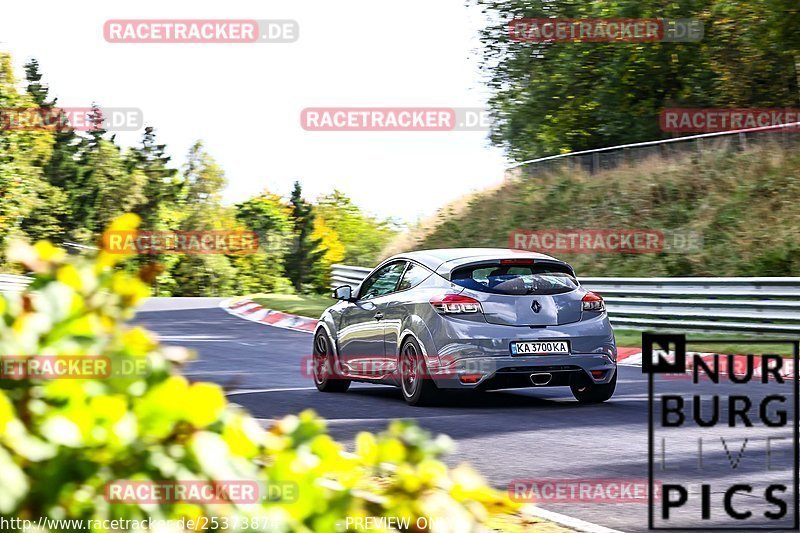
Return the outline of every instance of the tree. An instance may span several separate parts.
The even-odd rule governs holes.
[[[53,140],[52,132],[44,130],[32,130],[10,122],[0,129],[0,248],[4,248],[8,237],[13,236],[23,237],[28,229],[42,228],[40,236],[45,233],[58,231],[58,222],[56,218],[58,197],[49,187],[43,176],[42,167],[51,155]],[[0,54],[0,110],[33,108],[35,104],[30,95],[17,89],[10,54]]]
[[[59,116],[60,120],[54,121],[58,125],[50,133],[52,140],[52,148],[46,160],[41,162],[43,179],[46,185],[41,187],[38,193],[40,201],[23,223],[23,231],[34,240],[44,238],[62,241],[79,227],[73,222],[69,191],[78,181],[79,172],[78,155],[81,139],[66,122],[63,115],[55,106],[57,98],[49,99],[49,87],[43,83],[38,61],[34,58],[24,65],[27,79],[26,91],[33,103],[43,112],[47,110]]]
[[[330,263],[349,259],[370,264],[391,232],[388,224],[362,213],[347,197],[338,192],[323,198],[319,218],[313,206],[303,198],[299,182],[295,184],[291,204],[268,191],[230,208],[221,203],[226,174],[199,140],[192,146],[180,171],[173,167],[165,144],[159,142],[154,126],[145,127],[139,146],[124,150],[105,129],[103,110],[93,102],[89,114],[89,130],[76,129],[66,122],[67,113],[58,108],[35,58],[25,65],[27,83],[18,88],[8,54],[0,54],[0,109],[17,108],[43,110],[59,120],[51,128],[37,129],[17,125],[0,128],[0,248],[4,248],[9,237],[96,245],[109,222],[125,212],[137,214],[144,230],[202,231],[207,230],[250,230],[259,234],[260,248],[253,253],[223,255],[139,254],[119,268],[138,273],[156,295],[221,295],[235,291],[239,292],[327,290]]]
[[[146,180],[143,192],[145,201],[138,206],[135,212],[142,220],[144,229],[157,229],[162,221],[164,207],[174,203],[178,200],[180,183],[177,177],[178,170],[170,167],[171,158],[166,152],[166,145],[157,143],[155,128],[149,126],[145,128],[140,146],[130,150],[127,162],[128,172],[132,172],[137,169],[144,173]]]
[[[261,194],[236,205],[236,219],[244,224],[250,229],[266,240],[271,239],[278,241],[282,238],[286,238],[291,231],[292,225],[291,219],[292,215],[292,207],[288,206],[278,195],[266,191]]]
[[[228,296],[234,291],[238,292],[238,287],[233,286],[236,273],[226,256],[214,254],[184,254],[178,256],[174,266],[170,271],[175,281],[175,285],[172,292],[172,296]]]
[[[232,210],[221,205],[222,190],[226,182],[224,172],[214,159],[206,150],[202,142],[198,140],[191,147],[177,184],[177,202],[167,215],[169,229],[185,231],[200,231],[226,229],[232,229],[236,223]],[[214,296],[226,294],[233,290],[236,272],[227,256],[218,254],[183,254],[173,256],[168,259],[173,295],[191,296],[202,295]]]
[[[166,152],[166,145],[157,143],[155,129],[148,125],[144,131],[140,145],[128,151],[125,164],[129,173],[141,172],[145,177],[143,192],[144,201],[133,210],[141,218],[143,229],[154,230],[169,228],[170,223],[170,207],[177,202],[180,191],[180,181],[177,176],[178,170],[169,166],[171,159]],[[178,264],[177,258],[167,256],[163,254],[144,254],[129,263],[134,268],[155,273],[149,279],[154,296],[170,296],[177,287],[173,282],[171,273]]]
[[[341,261],[348,264],[366,266],[373,266],[379,257],[381,252],[397,233],[394,222],[387,220],[382,220],[365,213],[346,195],[340,191],[334,190],[331,194],[321,196],[318,200],[316,208],[318,216],[323,219],[325,226],[335,233],[344,248],[344,255]]]
[[[26,90],[33,100],[36,105],[42,107],[52,107],[56,101],[47,101],[49,90],[48,86],[41,83],[42,76],[39,70],[39,62],[34,58],[26,63],[24,67],[26,74],[27,85]]]
[[[73,217],[73,204],[71,200],[71,194],[75,189],[81,174],[81,168],[79,160],[81,147],[81,140],[71,128],[57,130],[52,133],[53,137],[52,151],[50,157],[43,165],[42,170],[44,179],[50,186],[52,200],[49,204],[53,207],[49,212],[59,220],[60,233],[49,233],[48,238],[61,242],[77,231],[80,226],[80,221]]]
[[[315,278],[313,281],[316,290],[320,292],[326,292],[331,285],[331,266],[337,263],[341,263],[345,257],[345,247],[341,240],[339,235],[334,229],[329,226],[321,216],[317,215],[314,222],[314,230],[311,238],[319,242],[319,248],[322,253],[319,260]]]
[[[290,248],[293,226],[291,218],[291,208],[278,196],[267,191],[236,205],[236,220],[259,237],[259,251],[255,254],[240,255],[233,258],[233,262],[237,269],[237,286],[243,292],[265,292],[284,291],[292,286],[285,277],[284,258]]]
[[[297,292],[305,292],[309,290],[309,285],[313,280],[318,268],[317,263],[324,253],[319,247],[319,242],[312,238],[315,217],[312,205],[303,198],[301,185],[299,181],[295,181],[290,200],[292,216],[294,244],[286,259],[286,273]]]
[[[146,175],[138,169],[128,172],[121,150],[113,141],[97,137],[81,142],[79,165],[80,169],[76,182],[66,185],[72,207],[72,221],[76,224],[70,237],[80,242],[95,244],[94,240],[111,221],[123,213],[132,211],[145,202],[144,190],[146,183]]]
[[[187,160],[183,168],[178,203],[179,207],[187,214],[181,224],[183,230],[193,230],[212,229],[218,226],[220,221],[224,219],[222,215],[221,202],[222,190],[226,183],[224,172],[214,159],[206,150],[202,142],[198,140],[192,146],[187,155]]]
[[[74,133],[70,130],[65,132],[57,128],[47,132],[35,132],[46,143],[51,144],[50,148],[37,159],[35,165],[42,178],[31,182],[35,197],[30,210],[22,220],[20,226],[21,230],[32,240],[45,239],[64,241],[70,212],[68,197],[65,191],[60,187],[61,183],[55,182],[48,171],[52,163],[63,156],[63,150],[65,138],[74,139]],[[54,111],[55,100],[48,100],[49,88],[43,83],[38,61],[32,58],[25,66],[26,78],[26,92],[33,105],[43,113],[47,110]]]
[[[482,31],[482,67],[493,93],[489,105],[495,119],[490,139],[517,160],[626,143],[658,139],[669,135],[659,129],[659,115],[664,107],[784,107],[798,104],[796,62],[798,50],[796,25],[786,27],[784,17],[797,21],[797,3],[790,0],[773,0],[767,3],[748,0],[679,0],[667,3],[656,0],[624,0],[617,2],[576,2],[572,0],[475,0],[489,15],[490,24]],[[615,18],[697,18],[704,23],[705,35],[700,42],[681,43],[659,42],[637,43],[543,43],[515,42],[509,38],[508,25],[513,19],[550,17],[570,19]]]

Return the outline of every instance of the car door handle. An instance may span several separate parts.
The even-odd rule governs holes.
[[[374,315],[374,318],[379,321],[383,319],[384,317],[383,313],[379,312]]]

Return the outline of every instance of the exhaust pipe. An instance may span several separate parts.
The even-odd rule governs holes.
[[[530,379],[534,386],[543,386],[548,384],[552,379],[552,373],[535,373],[530,375]]]

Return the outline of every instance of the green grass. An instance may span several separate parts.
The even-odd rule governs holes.
[[[336,303],[336,300],[328,296],[320,295],[296,295],[274,294],[259,294],[250,298],[255,302],[266,308],[278,311],[314,318],[318,318],[326,308]]]
[[[786,343],[763,344],[713,343],[707,344],[692,342],[694,339],[721,340],[767,340],[771,338],[791,338],[790,334],[783,337],[776,335],[770,337],[741,334],[722,334],[694,332],[676,332],[680,333],[686,333],[687,342],[687,350],[691,351],[742,354],[752,353],[758,355],[768,353],[792,356],[792,346]],[[618,329],[614,330],[618,347],[641,347],[641,331]],[[668,331],[657,331],[666,333]]]
[[[758,146],[740,153],[711,150],[702,154],[663,160],[651,160],[591,175],[565,167],[552,173],[506,180],[501,186],[475,193],[454,206],[445,207],[434,217],[415,226],[386,249],[394,253],[413,249],[463,247],[508,247],[512,231],[523,230],[608,228],[662,230],[667,232],[700,234],[703,245],[678,253],[557,253],[557,257],[571,263],[580,277],[624,276],[641,277],[667,276],[800,276],[800,214],[795,200],[800,194],[800,151],[770,146]]]

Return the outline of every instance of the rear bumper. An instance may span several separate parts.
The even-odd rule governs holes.
[[[427,365],[430,376],[440,388],[461,389],[489,389],[544,386],[566,386],[577,380],[589,380],[598,384],[610,383],[616,371],[616,347],[612,329],[606,314],[571,324],[541,328],[520,327],[490,324],[477,324],[473,321],[442,320],[438,331],[433,332],[433,342],[440,345],[428,348]],[[572,353],[568,355],[511,356],[510,347],[511,342],[532,340],[569,340]]]
[[[487,357],[476,357],[455,361],[451,364],[428,369],[429,374],[439,388],[454,389],[493,389],[547,386],[567,386],[578,380],[590,380],[596,384],[610,383],[616,371],[616,362],[606,355],[596,354],[574,354],[567,356]]]

